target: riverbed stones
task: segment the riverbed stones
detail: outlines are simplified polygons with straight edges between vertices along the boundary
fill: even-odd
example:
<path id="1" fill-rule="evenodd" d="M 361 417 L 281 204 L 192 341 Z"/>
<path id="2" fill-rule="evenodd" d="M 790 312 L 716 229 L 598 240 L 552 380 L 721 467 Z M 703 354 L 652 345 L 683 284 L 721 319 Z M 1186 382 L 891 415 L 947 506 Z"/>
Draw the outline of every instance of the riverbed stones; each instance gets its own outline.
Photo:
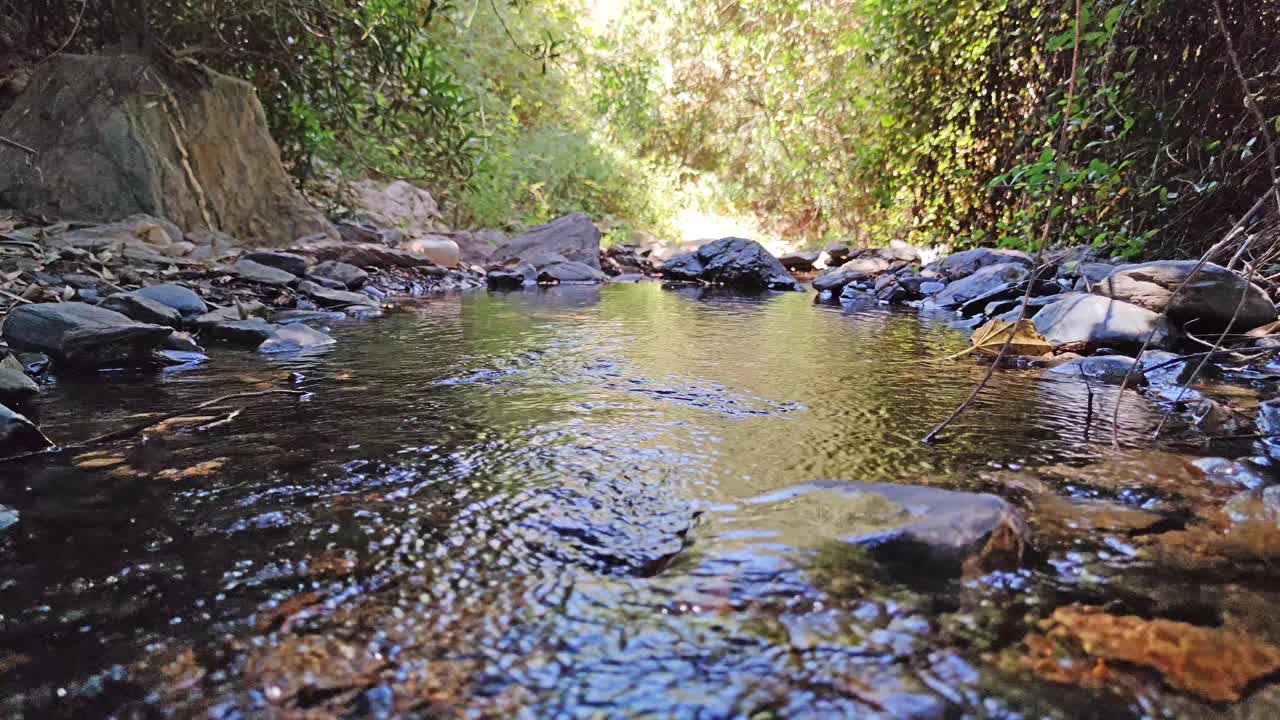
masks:
<path id="1" fill-rule="evenodd" d="M 674 257 L 667 261 L 662 269 L 663 277 L 672 280 L 698 280 L 704 282 L 748 289 L 803 290 L 776 258 L 757 242 L 742 238 L 728 237 L 705 244 L 695 251 Z"/>
<path id="2" fill-rule="evenodd" d="M 599 271 L 600 240 L 601 233 L 588 216 L 581 212 L 561 217 L 549 223 L 531 228 L 521 235 L 497 247 L 492 254 L 492 261 L 500 264 L 513 260 L 523 260 L 540 267 L 532 257 L 536 255 L 558 255 L 569 261 L 579 262 Z"/>
<path id="3" fill-rule="evenodd" d="M 244 256 L 249 260 L 255 263 L 278 269 L 296 276 L 306 275 L 308 263 L 307 258 L 298 254 L 282 251 L 260 250 Z"/>
<path id="4" fill-rule="evenodd" d="M 520 262 L 513 265 L 492 269 L 485 275 L 489 288 L 510 290 L 535 285 L 537 281 L 537 270 L 530 263 Z"/>
<path id="5" fill-rule="evenodd" d="M 937 266 L 938 271 L 955 281 L 968 276 L 987 266 L 1013 263 L 1029 268 L 1034 264 L 1033 258 L 1025 252 L 1004 249 L 978 248 L 954 253 L 941 260 Z"/>
<path id="6" fill-rule="evenodd" d="M 50 442 L 32 421 L 25 416 L 12 410 L 7 406 L 0 404 L 0 457 L 5 457 L 26 452 L 30 452 L 40 450 L 50 446 Z"/>
<path id="7" fill-rule="evenodd" d="M 1028 537 L 1025 524 L 1015 507 L 997 496 L 910 485 L 822 480 L 799 484 L 747 501 L 752 506 L 788 506 L 787 517 L 810 516 L 799 509 L 805 503 L 813 507 L 812 518 L 822 525 L 809 529 L 809 535 L 833 534 L 835 539 L 867 547 L 884 559 L 916 563 L 944 571 L 958 572 L 966 565 L 1017 565 Z"/>
<path id="8" fill-rule="evenodd" d="M 202 298 L 190 288 L 176 284 L 169 283 L 142 287 L 131 294 L 166 305 L 177 310 L 184 319 L 190 319 L 208 312 L 209 308 Z"/>
<path id="9" fill-rule="evenodd" d="M 819 292 L 829 290 L 837 294 L 847 285 L 851 283 L 876 277 L 888 270 L 890 266 L 890 262 L 884 258 L 873 255 L 867 255 L 847 260 L 835 269 L 821 275 L 813 281 L 813 288 Z"/>
<path id="10" fill-rule="evenodd" d="M 352 290 L 358 290 L 368 281 L 369 275 L 366 271 L 352 264 L 338 261 L 324 261 L 309 269 L 308 275 L 309 279 L 325 278 L 342 284 L 345 289 Z"/>
<path id="11" fill-rule="evenodd" d="M 319 303 L 332 306 L 367 305 L 376 307 L 379 302 L 364 294 L 328 288 L 322 286 L 312 281 L 304 280 L 298 284 L 298 291 L 314 299 Z"/>
<path id="12" fill-rule="evenodd" d="M 815 264 L 820 257 L 820 253 L 816 251 L 800 251 L 781 256 L 778 261 L 787 269 L 794 272 L 808 272 L 813 270 Z"/>
<path id="13" fill-rule="evenodd" d="M 20 306 L 10 312 L 4 324 L 3 337 L 14 348 L 46 353 L 60 363 L 70 365 L 100 366 L 117 362 L 133 363 L 143 360 L 172 333 L 172 328 L 161 325 L 140 323 L 114 311 L 78 302 L 31 304 Z"/>
<path id="14" fill-rule="evenodd" d="M 208 327 L 205 332 L 208 336 L 221 341 L 249 348 L 256 348 L 274 335 L 275 326 L 259 318 L 247 319 L 216 323 Z"/>
<path id="15" fill-rule="evenodd" d="M 974 272 L 948 285 L 941 291 L 932 297 L 932 301 L 937 307 L 950 308 L 958 307 L 977 298 L 987 296 L 991 299 L 995 299 L 995 293 L 1027 278 L 1030 273 L 1026 265 L 1016 263 L 1002 263 L 982 266 Z"/>
<path id="16" fill-rule="evenodd" d="M 268 338 L 256 348 L 258 352 L 270 354 L 314 349 L 334 345 L 336 341 L 328 335 L 301 323 L 282 326 L 278 325 L 273 326 L 272 336 Z"/>
<path id="17" fill-rule="evenodd" d="M 298 277 L 292 273 L 273 267 L 259 263 L 246 257 L 238 260 L 230 269 L 233 274 L 245 281 L 267 285 L 284 287 L 289 286 L 298 281 Z"/>
<path id="18" fill-rule="evenodd" d="M 1198 263 L 1192 260 L 1160 261 L 1118 267 L 1098 283 L 1094 290 L 1097 294 L 1127 302 L 1157 313 L 1166 312 L 1171 320 L 1179 325 L 1194 322 L 1193 328 L 1202 331 L 1222 330 L 1229 323 L 1237 305 L 1244 298 L 1234 326 L 1235 331 L 1244 331 L 1275 320 L 1277 316 L 1276 308 L 1263 289 L 1237 273 L 1212 263 L 1205 263 L 1175 297 L 1174 290 L 1191 276 Z"/>
<path id="19" fill-rule="evenodd" d="M 1127 303 L 1096 295 L 1068 294 L 1061 299 L 1041 309 L 1033 318 L 1037 331 L 1055 347 L 1070 344 L 1079 344 L 1094 347 L 1110 346 L 1138 348 L 1151 336 L 1150 348 L 1166 349 L 1172 341 L 1172 335 L 1166 319 L 1146 309 Z"/>
<path id="20" fill-rule="evenodd" d="M 136 321 L 160 325 L 164 325 L 175 328 L 181 325 L 182 317 L 177 309 L 161 303 L 133 293 L 118 293 L 108 297 L 100 303 L 99 307 L 118 312 Z"/>
<path id="21" fill-rule="evenodd" d="M 540 258 L 537 282 L 544 284 L 592 284 L 604 282 L 609 278 L 601 271 L 582 263 L 556 257 L 558 259 Z"/>

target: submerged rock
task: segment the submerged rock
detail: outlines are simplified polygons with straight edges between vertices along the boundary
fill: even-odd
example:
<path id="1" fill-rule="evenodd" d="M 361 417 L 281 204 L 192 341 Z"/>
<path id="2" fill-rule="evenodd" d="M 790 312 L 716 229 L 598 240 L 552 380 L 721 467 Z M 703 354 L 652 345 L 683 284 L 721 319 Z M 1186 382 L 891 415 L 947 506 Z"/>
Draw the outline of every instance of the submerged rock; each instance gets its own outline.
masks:
<path id="1" fill-rule="evenodd" d="M 672 280 L 698 280 L 735 287 L 782 290 L 802 290 L 799 284 L 791 277 L 786 268 L 759 243 L 747 239 L 730 237 L 714 241 L 703 245 L 693 252 L 671 258 L 662 269 L 663 277 Z"/>
<path id="2" fill-rule="evenodd" d="M 117 312 L 81 303 L 32 303 L 11 310 L 4 324 L 3 337 L 15 348 L 46 353 L 59 362 L 71 365 L 97 366 L 118 362 L 135 362 L 143 360 L 173 332 L 172 328 L 160 325 L 139 323 Z"/>
<path id="3" fill-rule="evenodd" d="M 1047 371 L 1056 375 L 1078 378 L 1082 376 L 1090 382 L 1113 385 L 1120 385 L 1131 372 L 1129 387 L 1145 386 L 1148 382 L 1142 371 L 1141 367 L 1134 358 L 1118 355 L 1097 355 L 1078 359 L 1056 365 Z"/>
<path id="4" fill-rule="evenodd" d="M 1033 318 L 1037 331 L 1055 346 L 1077 343 L 1092 346 L 1110 346 L 1139 347 L 1151 336 L 1150 348 L 1163 349 L 1171 343 L 1172 337 L 1166 320 L 1155 313 L 1135 305 L 1095 295 L 1070 294 L 1040 310 Z"/>
<path id="5" fill-rule="evenodd" d="M 1166 312 L 1171 320 L 1180 325 L 1195 321 L 1194 328 L 1204 331 L 1220 330 L 1226 327 L 1243 295 L 1243 301 L 1234 329 L 1241 332 L 1274 321 L 1278 315 L 1275 306 L 1262 288 L 1247 281 L 1243 276 L 1213 263 L 1205 263 L 1174 298 L 1173 291 L 1189 277 L 1198 261 L 1184 260 L 1180 261 L 1159 261 L 1118 267 L 1094 287 L 1097 294 L 1130 303 L 1157 313 Z"/>
<path id="6" fill-rule="evenodd" d="M 1027 538 L 1026 526 L 1017 510 L 1006 501 L 993 495 L 946 490 L 928 487 L 885 483 L 823 480 L 804 483 L 749 500 L 755 506 L 787 504 L 791 516 L 799 503 L 812 503 L 817 521 L 824 523 L 823 527 L 804 530 L 803 535 L 834 533 L 836 539 L 868 547 L 887 559 L 919 562 L 933 568 L 957 571 L 963 566 L 978 569 L 1019 564 Z M 918 570 L 926 573 L 930 570 L 922 565 Z"/>
<path id="7" fill-rule="evenodd" d="M 327 334 L 311 328 L 304 324 L 292 324 L 290 325 L 273 327 L 273 335 L 256 348 L 259 353 L 273 353 L 292 352 L 330 346 L 337 342 Z"/>

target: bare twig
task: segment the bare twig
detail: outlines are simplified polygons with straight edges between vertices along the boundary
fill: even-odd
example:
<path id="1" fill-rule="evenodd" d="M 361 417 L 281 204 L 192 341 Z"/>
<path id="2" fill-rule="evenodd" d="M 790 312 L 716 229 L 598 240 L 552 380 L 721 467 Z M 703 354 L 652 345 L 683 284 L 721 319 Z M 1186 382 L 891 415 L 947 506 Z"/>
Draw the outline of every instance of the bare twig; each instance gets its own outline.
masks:
<path id="1" fill-rule="evenodd" d="M 0 136 L 0 144 L 6 145 L 24 152 L 30 155 L 34 155 L 38 154 L 37 150 L 18 142 L 2 136 Z"/>
<path id="2" fill-rule="evenodd" d="M 151 427 L 171 419 L 191 415 L 197 411 L 213 407 L 231 400 L 277 395 L 301 396 L 307 394 L 303 391 L 282 389 L 271 389 L 262 391 L 228 394 L 189 408 L 161 414 L 124 428 L 92 437 L 82 441 L 60 446 L 55 445 L 47 449 L 0 459 L 0 464 L 29 458 L 34 456 L 59 453 L 126 438 L 139 434 Z M 232 416 L 237 415 L 241 410 L 236 410 Z"/>
<path id="3" fill-rule="evenodd" d="M 1080 24 L 1082 16 L 1082 0 L 1076 0 L 1075 6 L 1074 41 L 1071 72 L 1066 102 L 1063 112 L 1057 156 L 1058 162 L 1062 162 L 1068 148 L 1068 134 L 1073 107 L 1074 95 L 1078 77 L 1080 45 Z M 1010 332 L 987 372 L 970 394 L 949 416 L 931 430 L 922 440 L 925 444 L 933 444 L 941 432 L 968 409 L 986 387 L 1006 356 L 1017 332 Z M 1053 215 L 1051 210 L 1046 220 L 1033 263 L 1033 272 L 1021 299 L 1018 316 L 1014 323 L 1014 329 L 1026 318 L 1028 304 L 1037 281 L 1044 268 L 1042 261 L 1044 251 L 1049 239 Z"/>
<path id="4" fill-rule="evenodd" d="M 1215 0 L 1214 4 L 1217 21 L 1225 43 L 1227 53 L 1241 86 L 1245 106 L 1253 115 L 1265 144 L 1265 151 L 1267 155 L 1272 182 L 1272 191 L 1277 203 L 1277 209 L 1280 210 L 1280 178 L 1277 174 L 1277 154 L 1268 127 L 1268 122 L 1255 101 L 1239 58 L 1235 50 L 1234 43 L 1226 24 L 1221 0 Z"/>

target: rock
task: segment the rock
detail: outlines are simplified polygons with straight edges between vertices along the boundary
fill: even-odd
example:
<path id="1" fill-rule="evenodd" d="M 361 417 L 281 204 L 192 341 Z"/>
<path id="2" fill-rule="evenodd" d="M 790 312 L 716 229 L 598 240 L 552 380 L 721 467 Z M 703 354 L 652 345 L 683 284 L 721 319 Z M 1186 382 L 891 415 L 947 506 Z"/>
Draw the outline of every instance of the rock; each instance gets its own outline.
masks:
<path id="1" fill-rule="evenodd" d="M 20 516 L 17 510 L 0 504 L 0 533 L 19 523 Z"/>
<path id="2" fill-rule="evenodd" d="M 52 362 L 51 358 L 47 355 L 43 353 L 33 352 L 27 353 L 20 353 L 14 356 L 24 369 L 26 373 L 31 376 L 39 376 L 49 369 Z"/>
<path id="3" fill-rule="evenodd" d="M 1026 265 L 1014 263 L 984 265 L 974 272 L 946 286 L 943 290 L 932 296 L 932 301 L 937 307 L 954 308 L 977 298 L 989 295 L 994 298 L 994 294 L 1006 286 L 1018 283 L 1026 279 L 1031 274 Z"/>
<path id="4" fill-rule="evenodd" d="M 550 254 L 562 256 L 566 260 L 582 263 L 599 271 L 600 239 L 602 234 L 586 214 L 577 213 L 556 219 L 550 223 L 532 228 L 523 234 L 497 247 L 492 254 L 493 261 L 500 263 L 518 259 L 530 262 L 537 268 L 538 264 L 531 256 L 539 254 Z"/>
<path id="5" fill-rule="evenodd" d="M 1234 272 L 1213 263 L 1205 263 L 1175 299 L 1172 292 L 1189 276 L 1198 261 L 1179 261 L 1159 261 L 1118 267 L 1094 287 L 1097 294 L 1130 303 L 1157 313 L 1166 312 L 1171 321 L 1179 325 L 1196 321 L 1193 327 L 1200 331 L 1221 331 L 1228 324 L 1243 294 L 1244 298 L 1234 329 L 1239 333 L 1273 321 L 1277 318 L 1276 308 L 1263 289 Z"/>
<path id="6" fill-rule="evenodd" d="M 411 239 L 403 244 L 403 248 L 411 252 L 428 258 L 437 265 L 448 268 L 457 268 L 460 263 L 460 251 L 456 242 L 449 238 L 438 235 L 430 235 Z"/>
<path id="7" fill-rule="evenodd" d="M 217 340 L 249 348 L 256 348 L 264 342 L 275 336 L 276 326 L 256 317 L 252 319 L 228 321 L 214 324 L 208 327 L 205 331 L 209 336 Z"/>
<path id="8" fill-rule="evenodd" d="M 183 241 L 183 233 L 177 226 L 167 220 L 144 214 L 134 214 L 120 221 L 107 224 L 73 229 L 53 238 L 50 243 L 53 247 L 78 249 L 96 253 L 108 250 L 121 254 L 126 247 L 149 247 L 161 253 L 174 243 Z"/>
<path id="9" fill-rule="evenodd" d="M 368 273 L 359 267 L 348 263 L 335 261 L 325 261 L 311 268 L 309 275 L 310 279 L 324 278 L 341 283 L 346 289 L 357 290 L 365 284 L 369 277 Z"/>
<path id="10" fill-rule="evenodd" d="M 245 281 L 274 286 L 287 287 L 298 281 L 298 277 L 291 273 L 277 268 L 261 264 L 247 258 L 241 258 L 230 269 L 231 273 Z"/>
<path id="11" fill-rule="evenodd" d="M 36 67 L 30 86 L 0 117 L 0 135 L 37 149 L 39 162 L 29 162 L 24 152 L 0 144 L 0 205 L 49 216 L 109 221 L 144 211 L 165 217 L 182 227 L 220 229 L 242 238 L 276 246 L 315 232 L 335 236 L 332 226 L 298 192 L 281 164 L 279 150 L 268 132 L 264 111 L 251 84 L 192 66 L 188 71 L 205 75 L 200 81 L 171 86 L 164 82 L 165 73 L 138 55 L 85 56 L 58 54 Z"/>
<path id="12" fill-rule="evenodd" d="M 376 224 L 388 228 L 394 228 L 412 237 L 433 232 L 440 218 L 438 205 L 430 193 L 403 180 L 384 182 L 373 179 L 363 179 L 350 184 L 349 204 L 354 210 Z"/>
<path id="13" fill-rule="evenodd" d="M 1194 460 L 1189 463 L 1204 472 L 1207 478 L 1216 484 L 1228 487 L 1243 487 L 1251 489 L 1258 489 L 1271 484 L 1265 473 L 1249 464 L 1220 457 L 1204 457 Z"/>
<path id="14" fill-rule="evenodd" d="M 246 255 L 247 259 L 258 264 L 281 270 L 296 276 L 304 276 L 307 272 L 308 261 L 304 256 L 282 251 L 257 251 Z"/>
<path id="15" fill-rule="evenodd" d="M 1025 252 L 1001 249 L 978 248 L 954 253 L 942 259 L 938 266 L 938 270 L 953 280 L 957 280 L 971 275 L 984 267 L 1001 264 L 1017 264 L 1029 269 L 1034 263 L 1033 258 Z"/>
<path id="16" fill-rule="evenodd" d="M 189 319 L 203 314 L 209 311 L 208 307 L 201 297 L 193 291 L 185 286 L 174 284 L 160 284 L 141 288 L 131 294 L 166 305 L 177 310 L 183 318 Z"/>
<path id="17" fill-rule="evenodd" d="M 284 326 L 301 323 L 325 323 L 342 321 L 348 318 L 345 313 L 333 311 L 301 310 L 288 310 L 277 313 L 270 318 L 273 323 Z"/>
<path id="18" fill-rule="evenodd" d="M 58 362 L 70 365 L 99 366 L 117 362 L 135 362 L 143 360 L 173 332 L 168 326 L 139 323 L 117 312 L 85 304 L 72 302 L 23 305 L 10 311 L 3 328 L 3 337 L 14 348 L 47 353 Z"/>
<path id="19" fill-rule="evenodd" d="M 891 240 L 887 247 L 879 248 L 874 251 L 876 255 L 892 262 L 918 263 L 920 259 L 920 253 L 919 249 L 912 245 L 900 240 Z"/>
<path id="20" fill-rule="evenodd" d="M 40 388 L 21 368 L 16 358 L 11 362 L 19 368 L 9 366 L 9 360 L 8 358 L 0 365 L 0 404 L 16 407 L 26 405 L 40 394 Z"/>
<path id="21" fill-rule="evenodd" d="M 707 282 L 737 287 L 782 290 L 803 290 L 782 264 L 757 242 L 745 239 L 732 237 L 718 240 L 703 245 L 694 252 L 672 258 L 664 265 L 662 272 L 664 278 L 676 280 L 698 279 Z"/>
<path id="22" fill-rule="evenodd" d="M 336 280 L 320 276 L 310 276 L 308 280 L 326 288 L 337 290 L 347 290 L 346 285 Z"/>
<path id="23" fill-rule="evenodd" d="M 1165 386 L 1179 386 L 1188 380 L 1199 361 L 1192 359 L 1187 359 L 1177 354 L 1161 350 L 1147 350 L 1138 358 L 1145 376 L 1151 384 Z M 1210 369 L 1207 365 L 1205 370 Z"/>
<path id="24" fill-rule="evenodd" d="M 118 293 L 103 300 L 100 307 L 120 313 L 136 321 L 161 325 L 177 328 L 181 325 L 182 317 L 178 310 L 172 307 L 133 293 Z"/>
<path id="25" fill-rule="evenodd" d="M 368 296 L 358 293 L 340 290 L 336 290 L 323 287 L 313 282 L 304 280 L 298 284 L 298 291 L 310 297 L 323 304 L 343 306 L 348 305 L 367 305 L 376 307 L 379 303 Z"/>
<path id="26" fill-rule="evenodd" d="M 273 335 L 257 347 L 257 351 L 261 353 L 270 353 L 293 352 L 334 345 L 336 341 L 328 335 L 313 329 L 304 324 L 294 324 L 285 326 L 273 326 Z"/>
<path id="27" fill-rule="evenodd" d="M 930 296 L 943 291 L 946 287 L 946 283 L 935 281 L 928 281 L 920 284 L 919 289 L 920 293 L 925 296 Z"/>
<path id="28" fill-rule="evenodd" d="M 485 277 L 490 288 L 497 289 L 517 289 L 536 284 L 537 280 L 537 270 L 530 264 L 521 262 L 512 266 L 490 270 Z"/>
<path id="29" fill-rule="evenodd" d="M 829 290 L 836 293 L 850 283 L 860 280 L 874 278 L 887 271 L 890 266 L 890 262 L 880 257 L 872 255 L 855 258 L 846 261 L 835 269 L 821 275 L 813 281 L 814 289 L 820 291 Z"/>
<path id="30" fill-rule="evenodd" d="M 508 236 L 500 230 L 486 229 L 473 231 L 460 231 L 447 234 L 458 244 L 462 263 L 469 265 L 487 266 L 491 263 L 493 254 L 497 247 L 508 241 Z"/>
<path id="31" fill-rule="evenodd" d="M 1142 371 L 1140 366 L 1134 358 L 1118 355 L 1096 355 L 1059 364 L 1049 369 L 1048 372 L 1070 378 L 1080 379 L 1081 375 L 1090 382 L 1112 385 L 1121 385 L 1132 369 L 1133 373 L 1129 381 L 1128 387 L 1144 387 L 1148 382 Z"/>
<path id="32" fill-rule="evenodd" d="M 400 230 L 383 228 L 373 224 L 344 221 L 337 223 L 336 227 L 343 242 L 351 244 L 371 244 L 385 246 L 397 246 L 404 240 L 404 234 Z"/>
<path id="33" fill-rule="evenodd" d="M 183 350 L 165 349 L 156 352 L 157 356 L 169 366 L 165 368 L 165 372 L 172 372 L 181 369 L 187 369 L 201 364 L 208 361 L 208 357 L 201 352 Z"/>
<path id="34" fill-rule="evenodd" d="M 203 314 L 196 318 L 192 323 L 198 327 L 205 328 L 220 323 L 236 321 L 250 317 L 260 316 L 266 313 L 266 306 L 257 300 L 253 300 Z M 248 317 L 242 317 L 241 312 Z"/>
<path id="35" fill-rule="evenodd" d="M 342 243 L 322 242 L 296 246 L 295 249 L 314 256 L 321 261 L 339 261 L 362 267 L 431 268 L 435 266 L 431 259 L 406 250 L 373 243 Z M 447 272 L 442 268 L 438 268 L 441 274 Z"/>
<path id="36" fill-rule="evenodd" d="M 1165 350 L 1173 340 L 1165 318 L 1141 307 L 1095 295 L 1067 294 L 1060 300 L 1042 308 L 1033 318 L 1037 331 L 1055 346 L 1080 343 L 1095 347 L 1107 345 L 1135 348 L 1139 347 L 1151 336 L 1150 348 Z"/>
<path id="37" fill-rule="evenodd" d="M 831 267 L 838 267 L 846 263 L 851 258 L 851 252 L 849 246 L 843 243 L 833 242 L 826 245 L 825 252 L 828 257 L 827 264 Z"/>
<path id="38" fill-rule="evenodd" d="M 592 284 L 607 281 L 607 276 L 601 271 L 581 263 L 565 260 L 556 262 L 545 262 L 540 267 L 537 278 L 538 283 L 565 284 Z"/>
<path id="39" fill-rule="evenodd" d="M 15 412 L 4 405 L 0 405 L 0 457 L 6 457 L 23 453 L 38 451 L 53 445 L 40 431 L 36 425 L 23 415 Z"/>
<path id="40" fill-rule="evenodd" d="M 807 272 L 813 270 L 814 265 L 820 257 L 820 253 L 815 251 L 803 251 L 785 255 L 779 258 L 780 263 L 787 269 L 791 271 L 802 272 Z"/>
<path id="41" fill-rule="evenodd" d="M 202 353 L 203 349 L 194 339 L 191 334 L 184 332 L 173 332 L 164 342 L 162 347 L 167 350 L 179 352 L 194 353 Z"/>
<path id="42" fill-rule="evenodd" d="M 815 516 L 822 520 L 822 525 L 802 529 L 804 535 L 825 541 L 824 532 L 834 535 L 831 539 L 870 547 L 878 557 L 937 567 L 946 571 L 959 571 L 962 566 L 1016 566 L 1027 538 L 1026 526 L 1016 508 L 995 495 L 952 491 L 928 487 L 872 482 L 821 481 L 800 484 L 746 501 L 749 506 L 763 507 L 766 513 L 752 513 L 745 520 L 753 523 L 758 515 L 773 515 L 783 522 Z M 804 512 L 804 507 L 812 507 L 812 513 Z"/>

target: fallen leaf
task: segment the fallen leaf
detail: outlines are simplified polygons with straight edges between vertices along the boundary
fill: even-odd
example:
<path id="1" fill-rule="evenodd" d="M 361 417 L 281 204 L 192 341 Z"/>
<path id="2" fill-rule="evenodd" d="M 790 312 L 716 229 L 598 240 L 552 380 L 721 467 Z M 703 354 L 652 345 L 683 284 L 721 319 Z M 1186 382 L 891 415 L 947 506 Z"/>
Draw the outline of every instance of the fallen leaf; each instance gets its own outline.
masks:
<path id="1" fill-rule="evenodd" d="M 112 467 L 123 464 L 126 460 L 121 456 L 113 456 L 111 457 L 104 457 L 85 460 L 76 464 L 76 467 L 83 469 L 98 469 Z"/>
<path id="2" fill-rule="evenodd" d="M 216 458 L 182 469 L 168 469 L 161 471 L 156 474 L 157 479 L 172 480 L 181 480 L 207 476 L 220 469 L 225 465 L 227 458 Z"/>
<path id="3" fill-rule="evenodd" d="M 1028 356 L 1038 356 L 1052 353 L 1052 346 L 1036 330 L 1034 323 L 1028 319 L 1023 319 L 1015 323 L 994 319 L 976 329 L 971 337 L 972 351 L 980 355 L 994 358 L 1012 334 L 1013 338 L 1008 352 L 1015 355 Z"/>
<path id="4" fill-rule="evenodd" d="M 1227 702 L 1238 701 L 1247 687 L 1255 680 L 1280 670 L 1280 648 L 1247 635 L 1226 629 L 1201 627 L 1181 622 L 1110 614 L 1097 607 L 1073 605 L 1056 609 L 1041 625 L 1047 638 L 1072 642 L 1092 657 L 1141 665 L 1157 670 L 1170 685 L 1212 701 Z"/>
<path id="5" fill-rule="evenodd" d="M 171 433 L 181 429 L 198 425 L 218 419 L 218 416 L 184 416 L 172 418 L 156 424 L 146 430 L 147 434 L 158 435 Z"/>
<path id="6" fill-rule="evenodd" d="M 1257 338 L 1263 337 L 1276 333 L 1280 328 L 1280 319 L 1255 328 L 1245 333 L 1246 337 Z"/>

